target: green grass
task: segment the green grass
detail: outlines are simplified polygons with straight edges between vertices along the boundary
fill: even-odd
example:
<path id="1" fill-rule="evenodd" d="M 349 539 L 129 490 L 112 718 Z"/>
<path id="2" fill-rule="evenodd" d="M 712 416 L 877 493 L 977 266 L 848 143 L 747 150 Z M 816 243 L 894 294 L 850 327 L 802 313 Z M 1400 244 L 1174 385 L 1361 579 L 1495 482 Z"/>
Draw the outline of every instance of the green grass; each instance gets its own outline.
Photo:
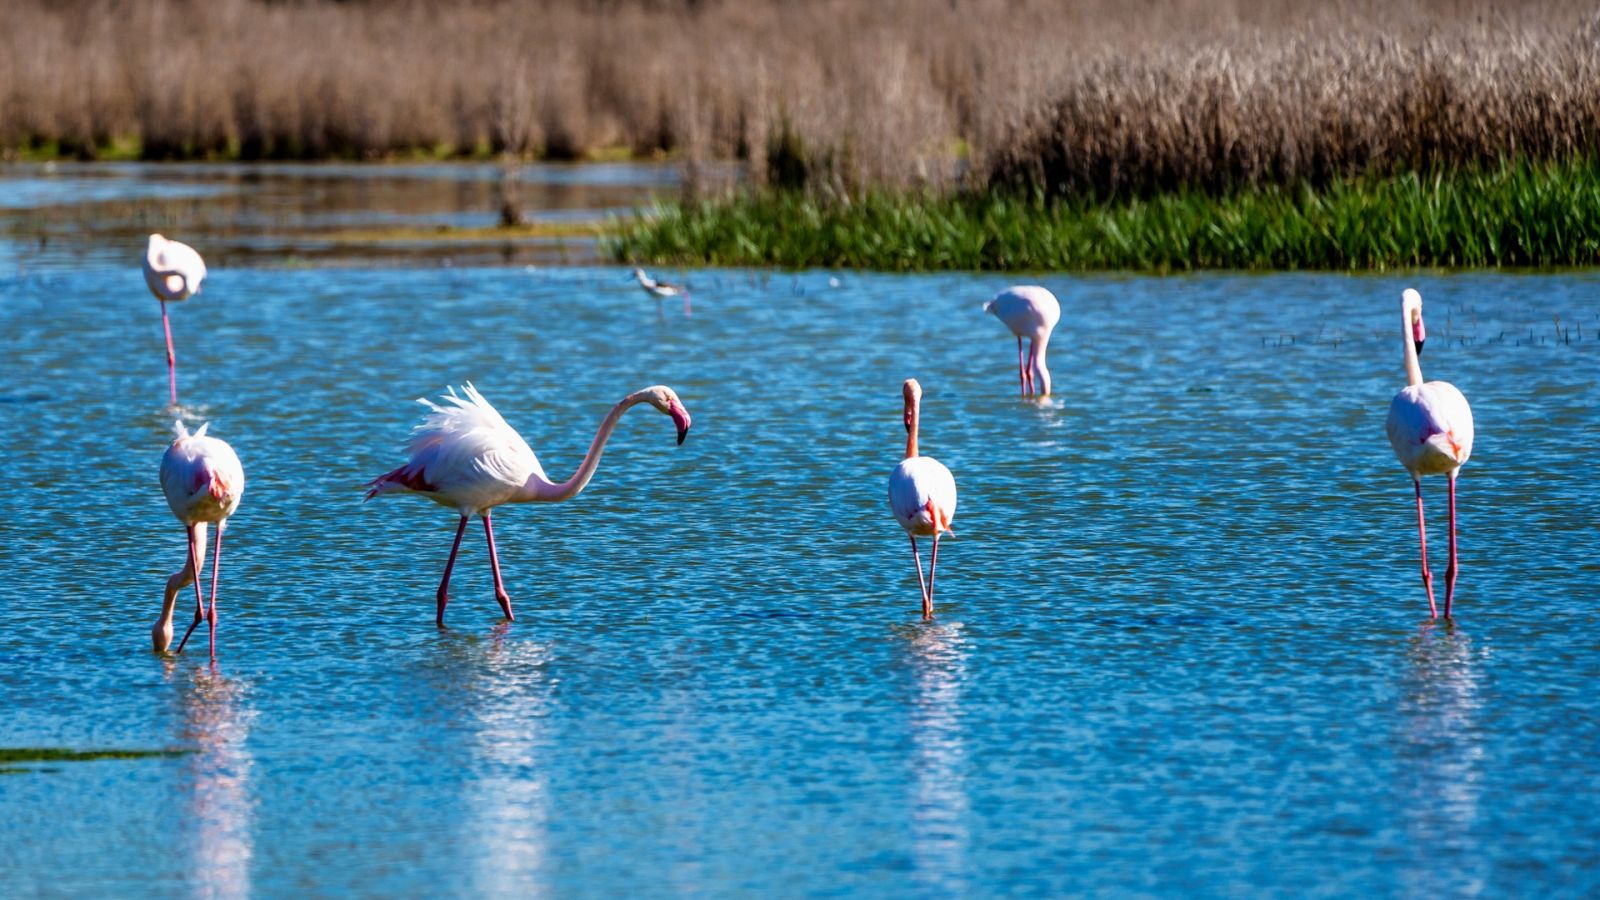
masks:
<path id="1" fill-rule="evenodd" d="M 74 750 L 59 748 L 0 748 L 0 775 L 59 771 L 53 768 L 35 768 L 20 764 L 29 764 L 45 762 L 74 762 L 113 759 L 137 759 L 157 757 L 175 757 L 185 755 L 193 751 L 177 749 L 147 750 L 128 749 Z"/>
<path id="2" fill-rule="evenodd" d="M 1096 203 L 991 195 L 936 196 L 875 194 L 853 201 L 819 199 L 790 192 L 745 193 L 727 200 L 659 206 L 620 223 L 604 245 L 617 261 L 737 266 L 842 267 L 887 270 L 1126 270 L 1163 272 L 1205 269 L 1264 270 L 1358 270 L 1419 267 L 1582 266 L 1600 264 L 1600 163 L 1599 159 L 1554 163 L 1513 163 L 1425 176 L 1417 174 L 1352 179 L 1321 187 L 1266 187 L 1220 195 L 1183 191 L 1150 198 Z"/>

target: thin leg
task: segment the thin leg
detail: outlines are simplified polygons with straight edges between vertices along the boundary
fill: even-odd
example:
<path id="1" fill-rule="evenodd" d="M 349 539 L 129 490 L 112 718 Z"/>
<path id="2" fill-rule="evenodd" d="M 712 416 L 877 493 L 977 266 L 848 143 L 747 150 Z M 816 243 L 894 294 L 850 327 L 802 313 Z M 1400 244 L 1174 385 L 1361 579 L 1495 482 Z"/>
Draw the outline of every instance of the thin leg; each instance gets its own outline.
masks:
<path id="1" fill-rule="evenodd" d="M 177 405 L 175 366 L 175 358 L 166 301 L 159 302 L 161 306 L 164 334 L 165 332 L 167 360 L 169 367 L 169 381 L 170 401 L 173 406 Z"/>
<path id="2" fill-rule="evenodd" d="M 1024 361 L 1024 353 L 1022 339 L 1019 335 L 1017 339 L 1018 356 L 1019 384 L 1021 396 L 1027 396 L 1027 384 Z"/>
<path id="3" fill-rule="evenodd" d="M 1420 480 L 1414 478 L 1421 554 L 1421 565 L 1422 579 L 1428 596 L 1431 617 L 1437 618 L 1438 614 L 1433 592 L 1431 573 L 1428 566 L 1427 558 L 1426 533 Z"/>
<path id="4" fill-rule="evenodd" d="M 510 598 L 504 587 L 498 562 L 494 540 L 490 513 L 486 512 L 482 515 L 492 569 L 496 597 L 508 621 L 515 621 Z"/>
<path id="5" fill-rule="evenodd" d="M 211 596 L 207 616 L 209 639 L 210 660 L 214 663 L 216 659 L 215 646 L 215 640 L 217 620 L 217 600 L 218 580 L 220 568 L 220 551 L 226 522 L 219 522 L 213 549 L 213 570 L 211 582 Z"/>
<path id="6" fill-rule="evenodd" d="M 663 302 L 661 296 L 655 296 L 658 315 L 658 321 L 664 321 L 665 319 Z"/>
<path id="7" fill-rule="evenodd" d="M 937 530 L 934 536 L 928 578 L 927 594 L 924 606 L 924 619 L 933 619 L 933 599 L 936 574 L 936 567 L 940 536 Z"/>
<path id="8" fill-rule="evenodd" d="M 1030 339 L 1025 369 L 1028 392 L 1029 396 L 1037 394 L 1037 388 L 1034 375 L 1034 368 L 1036 360 L 1036 347 L 1034 342 Z"/>
<path id="9" fill-rule="evenodd" d="M 196 610 L 194 618 L 177 647 L 176 653 L 181 653 L 191 634 L 204 618 L 205 613 L 200 584 L 200 558 L 204 552 L 203 546 L 199 543 L 199 530 L 205 526 L 199 524 L 189 525 L 189 553 L 190 579 L 194 587 L 196 602 Z"/>
<path id="10" fill-rule="evenodd" d="M 1456 537 L 1456 474 L 1452 472 L 1449 477 L 1449 545 L 1446 581 L 1444 617 L 1448 620 L 1451 616 L 1453 597 L 1458 571 L 1458 563 Z"/>
<path id="11" fill-rule="evenodd" d="M 910 540 L 919 581 L 919 590 L 922 601 L 923 615 L 925 619 L 931 617 L 931 606 L 927 583 L 924 578 L 919 554 L 914 536 L 910 536 Z"/>
<path id="12" fill-rule="evenodd" d="M 438 627 L 444 627 L 444 619 L 448 598 L 448 588 L 450 576 L 470 517 L 463 514 L 460 519 L 446 567 L 436 595 L 436 623 Z"/>
<path id="13" fill-rule="evenodd" d="M 689 291 L 685 290 L 683 293 L 683 299 L 684 303 L 683 310 L 685 317 L 691 317 L 692 315 L 690 296 Z"/>

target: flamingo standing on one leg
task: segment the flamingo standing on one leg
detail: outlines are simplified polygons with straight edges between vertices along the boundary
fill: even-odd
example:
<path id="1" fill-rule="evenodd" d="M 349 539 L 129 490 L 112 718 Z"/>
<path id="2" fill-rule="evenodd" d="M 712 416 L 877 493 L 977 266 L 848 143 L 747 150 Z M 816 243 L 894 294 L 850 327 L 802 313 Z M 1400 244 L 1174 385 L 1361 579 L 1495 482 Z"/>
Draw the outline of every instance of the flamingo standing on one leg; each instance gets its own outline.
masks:
<path id="1" fill-rule="evenodd" d="M 216 608 L 221 545 L 227 519 L 237 510 L 244 488 L 244 474 L 238 457 L 226 442 L 207 435 L 208 422 L 191 435 L 180 420 L 175 423 L 176 438 L 164 454 L 160 468 L 161 486 L 173 514 L 184 524 L 188 537 L 188 558 L 184 567 L 167 580 L 160 619 L 151 631 L 155 651 L 163 652 L 171 645 L 172 621 L 177 595 L 183 586 L 193 583 L 196 600 L 195 617 L 176 649 L 181 653 L 190 635 L 203 618 L 209 623 L 210 657 L 215 661 Z M 204 558 L 208 523 L 217 524 L 209 609 L 202 601 L 199 581 Z"/>
<path id="2" fill-rule="evenodd" d="M 956 509 L 957 493 L 954 479 L 948 468 L 933 458 L 917 454 L 922 390 L 916 379 L 909 379 L 903 384 L 904 420 L 908 435 L 905 458 L 892 472 L 889 479 L 889 500 L 892 512 L 910 538 L 922 596 L 923 619 L 932 619 L 934 580 L 941 532 L 954 533 L 949 527 Z M 933 546 L 927 579 L 924 583 L 920 558 L 915 539 L 917 535 L 932 536 Z"/>
<path id="3" fill-rule="evenodd" d="M 1051 393 L 1051 379 L 1046 363 L 1046 351 L 1052 332 L 1060 317 L 1060 306 L 1055 296 L 1042 286 L 1012 286 L 1002 291 L 992 300 L 984 304 L 983 311 L 995 314 L 1017 338 L 1019 377 L 1022 396 L 1033 394 L 1044 396 Z M 1029 340 L 1028 353 L 1024 356 L 1022 342 L 1025 337 Z"/>
<path id="4" fill-rule="evenodd" d="M 147 285 L 161 303 L 163 326 L 166 339 L 171 404 L 177 406 L 175 359 L 166 303 L 182 301 L 199 292 L 207 271 L 200 254 L 188 245 L 167 239 L 159 234 L 151 234 L 143 261 L 143 271 Z"/>
<path id="5" fill-rule="evenodd" d="M 683 311 L 686 316 L 692 315 L 690 304 L 690 294 L 688 289 L 684 286 L 654 279 L 649 276 L 640 268 L 634 268 L 632 274 L 639 284 L 647 293 L 656 298 L 658 306 L 658 314 L 662 314 L 660 301 L 664 298 L 682 295 L 683 299 Z"/>
<path id="6" fill-rule="evenodd" d="M 1443 380 L 1424 383 L 1418 359 L 1425 339 L 1421 296 L 1415 289 L 1406 289 L 1402 296 L 1404 359 L 1408 383 L 1392 399 L 1385 427 L 1396 456 L 1412 476 L 1415 487 L 1423 582 L 1428 596 L 1431 616 L 1438 617 L 1427 556 L 1421 477 L 1430 474 L 1447 474 L 1449 485 L 1449 542 L 1445 594 L 1445 618 L 1450 618 L 1458 568 L 1456 538 L 1456 480 L 1460 468 L 1470 457 L 1474 436 L 1471 408 L 1459 390 Z"/>
<path id="7" fill-rule="evenodd" d="M 397 492 L 414 492 L 459 512 L 460 518 L 452 548 L 436 596 L 436 623 L 443 627 L 450 576 L 470 515 L 482 517 L 493 575 L 495 594 L 507 620 L 514 620 L 511 600 L 503 585 L 492 530 L 491 509 L 505 503 L 566 501 L 581 492 L 595 473 L 606 442 L 626 409 L 645 402 L 673 418 L 680 446 L 688 433 L 692 419 L 675 393 L 668 386 L 653 386 L 628 394 L 605 416 L 578 471 L 565 482 L 555 483 L 546 476 L 529 445 L 469 382 L 460 397 L 452 387 L 441 405 L 419 398 L 431 411 L 415 429 L 407 446 L 410 462 L 369 482 L 366 498 Z"/>

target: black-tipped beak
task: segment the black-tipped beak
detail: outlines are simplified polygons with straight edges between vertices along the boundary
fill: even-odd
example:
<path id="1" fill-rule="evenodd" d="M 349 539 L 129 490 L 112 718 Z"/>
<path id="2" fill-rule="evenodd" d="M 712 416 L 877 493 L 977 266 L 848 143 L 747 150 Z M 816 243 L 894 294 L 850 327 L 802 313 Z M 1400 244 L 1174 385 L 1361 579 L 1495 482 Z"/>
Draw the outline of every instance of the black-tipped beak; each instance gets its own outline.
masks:
<path id="1" fill-rule="evenodd" d="M 684 442 L 689 432 L 688 426 L 684 426 L 677 429 L 677 445 L 681 446 Z"/>
<path id="2" fill-rule="evenodd" d="M 1414 340 L 1414 345 L 1415 351 L 1418 357 L 1421 355 L 1425 341 L 1426 340 Z"/>

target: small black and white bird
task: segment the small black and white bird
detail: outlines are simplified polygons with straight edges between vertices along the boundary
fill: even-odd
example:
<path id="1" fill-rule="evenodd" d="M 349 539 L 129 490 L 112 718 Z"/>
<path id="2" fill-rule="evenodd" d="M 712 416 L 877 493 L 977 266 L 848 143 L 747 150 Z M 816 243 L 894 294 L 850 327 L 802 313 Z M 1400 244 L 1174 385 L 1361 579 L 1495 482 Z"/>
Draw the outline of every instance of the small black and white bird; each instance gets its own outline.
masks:
<path id="1" fill-rule="evenodd" d="M 658 313 L 661 312 L 660 301 L 664 298 L 678 296 L 683 296 L 683 309 L 686 316 L 692 315 L 690 303 L 690 291 L 684 286 L 651 278 L 641 268 L 634 268 L 633 276 L 644 290 L 658 300 Z"/>

